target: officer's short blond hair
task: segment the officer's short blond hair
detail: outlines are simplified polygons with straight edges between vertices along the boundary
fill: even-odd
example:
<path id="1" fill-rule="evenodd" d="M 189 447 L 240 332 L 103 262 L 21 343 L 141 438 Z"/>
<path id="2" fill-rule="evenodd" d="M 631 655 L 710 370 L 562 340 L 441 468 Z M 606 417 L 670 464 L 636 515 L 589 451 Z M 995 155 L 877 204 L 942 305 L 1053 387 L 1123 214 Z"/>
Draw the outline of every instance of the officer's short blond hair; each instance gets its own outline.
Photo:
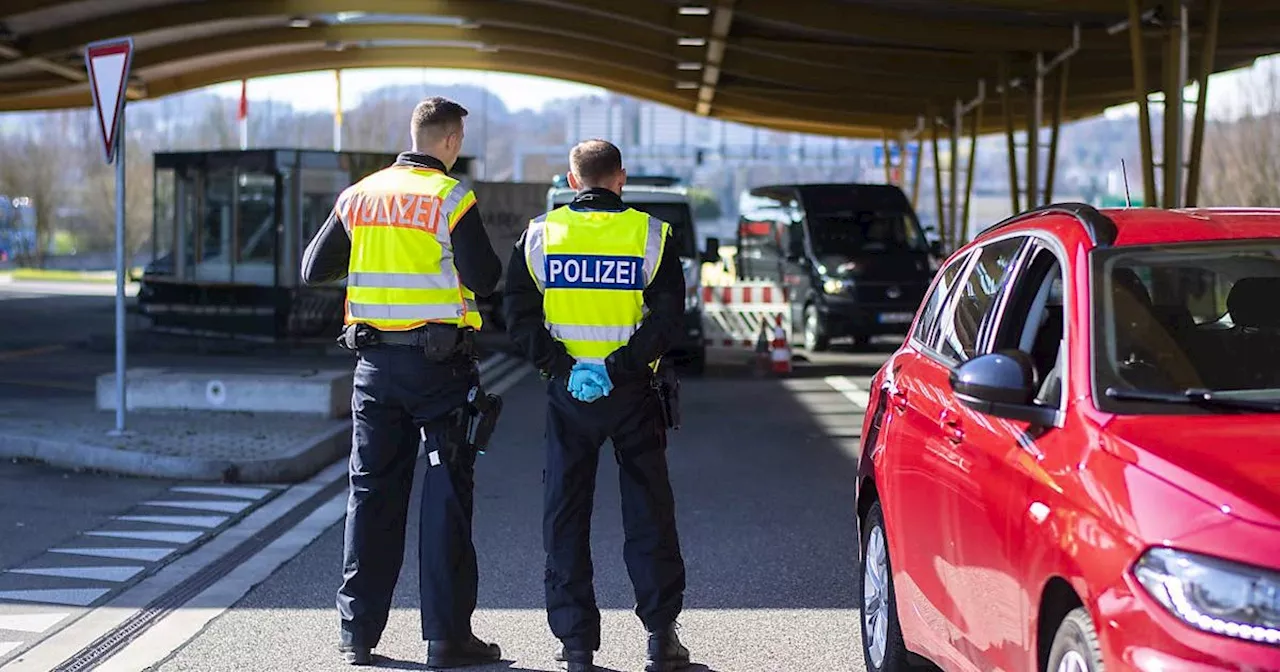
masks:
<path id="1" fill-rule="evenodd" d="M 605 140 L 596 138 L 584 141 L 575 146 L 570 153 L 570 169 L 586 186 L 591 187 L 619 174 L 622 169 L 622 159 L 620 151 L 615 145 Z"/>

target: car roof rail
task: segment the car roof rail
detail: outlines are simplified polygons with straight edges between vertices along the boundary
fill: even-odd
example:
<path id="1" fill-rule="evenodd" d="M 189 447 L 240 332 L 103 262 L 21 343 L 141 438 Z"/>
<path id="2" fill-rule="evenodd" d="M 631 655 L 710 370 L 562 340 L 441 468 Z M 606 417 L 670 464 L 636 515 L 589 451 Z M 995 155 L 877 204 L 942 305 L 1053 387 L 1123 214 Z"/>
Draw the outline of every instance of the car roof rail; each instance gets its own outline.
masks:
<path id="1" fill-rule="evenodd" d="M 1067 214 L 1076 218 L 1085 228 L 1094 244 L 1100 246 L 1109 246 L 1113 244 L 1118 234 L 1118 228 L 1114 221 L 1089 204 L 1074 202 L 1061 202 L 1036 207 L 1016 214 L 998 222 L 980 232 L 979 236 L 987 235 L 1000 229 L 1023 221 L 1034 215 L 1049 213 Z"/>

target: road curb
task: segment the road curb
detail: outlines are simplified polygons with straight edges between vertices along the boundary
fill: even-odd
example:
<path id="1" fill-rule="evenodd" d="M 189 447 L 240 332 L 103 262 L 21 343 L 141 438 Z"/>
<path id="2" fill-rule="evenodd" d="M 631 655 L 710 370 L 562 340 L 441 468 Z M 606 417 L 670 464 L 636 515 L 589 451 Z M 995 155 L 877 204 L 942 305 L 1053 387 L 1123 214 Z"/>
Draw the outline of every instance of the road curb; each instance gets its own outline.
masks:
<path id="1" fill-rule="evenodd" d="M 0 458 L 28 459 L 61 468 L 96 470 L 132 476 L 197 481 L 237 483 L 297 483 L 307 479 L 350 452 L 353 421 L 348 417 L 329 420 L 323 429 L 308 437 L 287 454 L 258 460 L 232 460 L 166 455 L 125 450 L 91 443 L 57 440 L 18 434 L 0 433 Z M 496 353 L 480 364 L 481 376 L 489 386 L 499 377 L 511 374 L 522 366 L 522 361 L 501 353 Z"/>
<path id="2" fill-rule="evenodd" d="M 348 419 L 332 420 L 329 426 L 304 440 L 286 455 L 258 460 L 231 460 L 184 456 L 163 455 L 125 450 L 87 443 L 54 440 L 23 435 L 0 434 L 0 457 L 33 460 L 56 467 L 104 471 L 133 476 L 199 481 L 238 483 L 293 483 L 308 479 L 349 450 L 352 422 Z"/>

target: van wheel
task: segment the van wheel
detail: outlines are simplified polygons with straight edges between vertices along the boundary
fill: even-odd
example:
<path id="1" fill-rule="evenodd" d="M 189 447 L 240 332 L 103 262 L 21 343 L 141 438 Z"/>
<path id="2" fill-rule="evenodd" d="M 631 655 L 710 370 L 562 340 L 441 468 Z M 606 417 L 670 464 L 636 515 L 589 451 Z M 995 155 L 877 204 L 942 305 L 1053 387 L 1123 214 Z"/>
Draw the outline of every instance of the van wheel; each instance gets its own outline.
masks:
<path id="1" fill-rule="evenodd" d="M 861 548 L 861 566 L 859 586 L 862 597 L 861 624 L 864 659 L 868 672 L 899 672 L 911 669 L 899 623 L 881 503 L 874 502 L 864 521 Z"/>
<path id="2" fill-rule="evenodd" d="M 1104 668 L 1097 636 L 1092 620 L 1084 606 L 1070 611 L 1057 630 L 1049 656 L 1048 672 L 1103 672 Z"/>
<path id="3" fill-rule="evenodd" d="M 816 307 L 811 304 L 804 309 L 804 325 L 803 330 L 804 346 L 807 351 L 814 352 L 827 351 L 830 345 L 830 337 L 826 332 Z"/>

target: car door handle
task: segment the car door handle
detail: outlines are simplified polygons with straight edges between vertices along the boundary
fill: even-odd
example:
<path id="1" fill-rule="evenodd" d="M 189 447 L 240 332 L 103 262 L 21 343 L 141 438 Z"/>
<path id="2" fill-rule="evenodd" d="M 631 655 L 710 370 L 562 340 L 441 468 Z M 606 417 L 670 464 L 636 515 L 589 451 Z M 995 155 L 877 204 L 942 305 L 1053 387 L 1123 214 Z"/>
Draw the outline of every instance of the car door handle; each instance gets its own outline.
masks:
<path id="1" fill-rule="evenodd" d="M 894 389 L 890 395 L 890 402 L 895 411 L 903 412 L 908 408 L 908 399 L 906 391 L 901 389 Z"/>
<path id="2" fill-rule="evenodd" d="M 941 418 L 942 431 L 947 440 L 954 444 L 959 444 L 963 442 L 964 436 L 964 432 L 958 415 L 950 411 L 944 411 Z"/>

